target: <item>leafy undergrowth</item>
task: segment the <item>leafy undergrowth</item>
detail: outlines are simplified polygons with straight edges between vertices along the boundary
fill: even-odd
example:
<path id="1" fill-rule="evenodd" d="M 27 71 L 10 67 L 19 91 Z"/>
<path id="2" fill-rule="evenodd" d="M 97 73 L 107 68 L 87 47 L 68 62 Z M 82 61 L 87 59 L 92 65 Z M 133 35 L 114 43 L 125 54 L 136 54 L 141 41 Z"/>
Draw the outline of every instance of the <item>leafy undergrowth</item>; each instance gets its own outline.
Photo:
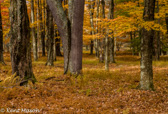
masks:
<path id="1" fill-rule="evenodd" d="M 11 63 L 10 62 L 9 54 L 5 54 L 5 61 L 8 66 L 2 66 L 0 63 L 0 80 L 2 80 L 0 87 L 0 109 L 2 108 L 21 109 L 19 108 L 34 109 L 40 109 L 41 113 L 103 113 L 107 114 L 114 113 L 132 114 L 137 113 L 145 114 L 146 113 L 160 113 L 164 114 L 168 113 L 168 62 L 166 57 L 162 57 L 160 62 L 154 62 L 154 81 L 155 91 L 145 91 L 134 89 L 138 86 L 140 77 L 140 69 L 139 62 L 140 58 L 137 56 L 117 56 L 115 64 L 110 64 L 110 71 L 106 72 L 104 69 L 104 63 L 99 63 L 96 57 L 88 54 L 84 54 L 83 65 L 83 75 L 76 78 L 69 75 L 63 75 L 63 57 L 58 57 L 53 67 L 45 66 L 46 57 L 41 57 L 38 62 L 33 62 L 33 70 L 38 82 L 34 85 L 29 82 L 29 87 L 20 87 L 16 85 L 9 85 L 3 82 L 11 77 L 12 77 Z"/>

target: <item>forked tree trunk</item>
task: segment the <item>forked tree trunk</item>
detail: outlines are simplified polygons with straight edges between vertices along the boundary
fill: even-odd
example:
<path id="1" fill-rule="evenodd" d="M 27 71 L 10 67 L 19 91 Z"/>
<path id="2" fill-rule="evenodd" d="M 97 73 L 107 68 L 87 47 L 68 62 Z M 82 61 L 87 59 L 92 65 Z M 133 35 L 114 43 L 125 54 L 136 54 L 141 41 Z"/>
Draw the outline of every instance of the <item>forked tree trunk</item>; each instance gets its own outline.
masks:
<path id="1" fill-rule="evenodd" d="M 68 71 L 69 62 L 70 48 L 70 41 L 71 35 L 70 37 L 71 30 L 70 23 L 66 15 L 62 6 L 62 4 L 60 0 L 47 0 L 47 4 L 48 4 L 53 15 L 55 21 L 57 25 L 60 35 L 60 36 L 62 39 L 63 44 L 64 58 L 64 73 L 65 75 Z"/>
<path id="2" fill-rule="evenodd" d="M 68 19 L 65 13 L 61 3 L 61 0 L 47 0 L 47 2 L 51 10 L 55 20 L 58 27 L 59 32 L 63 42 L 64 56 L 64 73 L 67 73 L 69 66 L 69 62 L 70 64 L 70 72 L 73 74 L 78 74 L 81 72 L 82 68 L 82 58 L 83 36 L 83 23 L 84 5 L 84 0 L 74 0 L 73 7 L 69 9 L 73 11 L 74 12 L 70 12 L 72 17 L 72 19 L 70 18 Z"/>
<path id="3" fill-rule="evenodd" d="M 11 58 L 12 70 L 12 74 L 15 74 L 21 78 L 21 82 L 20 85 L 25 85 L 30 79 L 34 84 L 36 80 L 33 73 L 32 66 L 31 53 L 30 34 L 29 20 L 27 12 L 26 0 L 12 0 L 10 1 L 10 5 L 11 29 L 11 38 L 10 42 L 11 46 Z"/>
<path id="4" fill-rule="evenodd" d="M 53 59 L 53 52 L 54 54 L 53 50 L 54 38 L 54 26 L 53 17 L 51 12 L 48 6 L 47 4 L 47 29 L 48 33 L 47 42 L 47 59 L 48 57 L 46 65 L 51 66 L 55 65 L 54 64 L 53 61 L 54 57 Z"/>
<path id="5" fill-rule="evenodd" d="M 152 52 L 153 44 L 154 30 L 146 30 L 144 27 L 142 30 L 141 47 L 141 72 L 140 76 L 141 76 L 139 88 L 145 90 L 152 90 L 154 89 L 153 80 L 153 76 L 152 59 Z M 143 17 L 144 21 L 153 21 L 154 19 L 155 0 L 145 0 L 144 5 L 145 3 L 144 9 L 144 13 Z"/>
<path id="6" fill-rule="evenodd" d="M 31 29 L 33 44 L 33 53 L 34 61 L 37 61 L 38 59 L 38 54 L 37 50 L 38 52 L 37 47 L 37 38 L 35 32 L 35 28 L 33 24 L 33 26 Z M 31 0 L 31 21 L 32 25 L 35 21 L 34 16 L 34 0 Z"/>
<path id="7" fill-rule="evenodd" d="M 0 63 L 6 64 L 4 63 L 3 54 L 3 35 L 2 22 L 1 9 L 1 3 L 0 6 Z"/>

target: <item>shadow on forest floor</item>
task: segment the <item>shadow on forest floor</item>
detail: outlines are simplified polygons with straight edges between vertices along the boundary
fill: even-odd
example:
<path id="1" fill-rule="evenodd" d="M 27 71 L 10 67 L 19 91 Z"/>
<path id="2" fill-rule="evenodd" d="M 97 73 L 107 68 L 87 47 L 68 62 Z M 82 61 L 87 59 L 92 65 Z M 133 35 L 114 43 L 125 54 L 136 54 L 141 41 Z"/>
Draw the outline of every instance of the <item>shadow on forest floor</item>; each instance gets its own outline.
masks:
<path id="1" fill-rule="evenodd" d="M 110 64 L 110 71 L 106 72 L 104 69 L 104 63 L 99 63 L 97 58 L 94 55 L 84 54 L 83 63 L 83 75 L 78 77 L 79 78 L 70 77 L 70 75 L 63 75 L 63 57 L 57 57 L 57 61 L 55 62 L 53 67 L 45 66 L 45 63 L 48 57 L 40 57 L 39 61 L 33 63 L 33 71 L 38 81 L 34 86 L 30 81 L 28 87 L 22 87 L 11 85 L 1 82 L 0 85 L 0 109 L 4 108 L 17 109 L 25 108 L 26 109 L 39 109 L 41 113 L 108 113 L 122 113 L 126 114 L 131 113 L 168 113 L 168 85 L 167 87 L 168 79 L 168 60 L 168 56 L 161 57 L 161 61 L 154 61 L 154 81 L 155 91 L 143 91 L 134 89 L 138 86 L 140 77 L 140 57 L 128 55 L 126 56 L 121 55 L 116 57 L 116 64 Z M 5 54 L 5 61 L 8 65 L 3 67 L 0 63 L 0 80 L 6 80 L 10 79 L 11 75 L 11 65 L 10 61 L 9 54 Z"/>

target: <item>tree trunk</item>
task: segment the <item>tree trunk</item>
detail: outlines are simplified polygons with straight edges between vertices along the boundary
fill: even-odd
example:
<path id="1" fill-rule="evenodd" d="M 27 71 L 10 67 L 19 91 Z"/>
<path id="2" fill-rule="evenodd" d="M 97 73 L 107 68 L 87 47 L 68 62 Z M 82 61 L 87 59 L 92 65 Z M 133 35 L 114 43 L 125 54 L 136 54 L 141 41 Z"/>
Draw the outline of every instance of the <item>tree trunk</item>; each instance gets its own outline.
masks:
<path id="1" fill-rule="evenodd" d="M 155 31 L 154 44 L 155 58 L 156 61 L 159 61 L 160 59 L 160 49 L 161 51 L 160 45 L 161 41 L 160 43 L 160 31 Z M 159 13 L 159 1 L 157 1 L 157 13 Z M 160 24 L 160 19 L 158 19 L 158 24 Z"/>
<path id="2" fill-rule="evenodd" d="M 93 40 L 91 40 L 90 47 L 90 55 L 93 55 L 93 50 L 94 44 Z"/>
<path id="3" fill-rule="evenodd" d="M 41 35 L 40 24 L 40 5 L 39 0 L 37 0 L 37 18 L 36 16 L 37 22 L 37 45 L 38 53 L 38 57 L 40 57 L 40 41 L 41 37 L 40 39 Z"/>
<path id="4" fill-rule="evenodd" d="M 12 70 L 12 74 L 15 74 L 20 77 L 21 81 L 20 85 L 24 85 L 27 84 L 28 80 L 31 80 L 34 84 L 36 80 L 34 76 L 32 68 L 31 53 L 30 35 L 29 20 L 27 12 L 26 0 L 12 0 L 10 1 L 10 5 L 11 29 L 11 37 L 10 41 L 11 49 L 11 58 Z"/>
<path id="5" fill-rule="evenodd" d="M 70 64 L 71 69 L 70 67 L 70 72 L 73 74 L 77 74 L 77 75 L 81 73 L 82 67 L 82 57 L 83 53 L 82 55 L 83 45 L 83 26 L 84 10 L 84 6 L 85 0 L 74 0 L 73 9 L 73 14 L 71 26 L 72 27 L 71 30 L 71 47 L 70 56 L 70 60 L 71 66 Z"/>
<path id="6" fill-rule="evenodd" d="M 153 80 L 153 76 L 152 59 L 152 52 L 153 44 L 154 30 L 146 30 L 144 27 L 142 30 L 141 47 L 141 78 L 139 88 L 145 90 L 152 90 L 154 89 Z M 144 21 L 153 21 L 154 19 L 155 0 L 145 0 L 144 5 L 145 3 L 144 9 L 144 13 L 143 17 Z"/>
<path id="7" fill-rule="evenodd" d="M 133 42 L 132 31 L 130 33 L 131 45 L 132 55 L 135 55 L 135 48 Z M 134 38 L 135 40 L 135 37 Z"/>
<path id="8" fill-rule="evenodd" d="M 47 4 L 47 29 L 48 33 L 47 42 L 47 61 L 46 65 L 51 66 L 53 66 L 54 65 L 53 60 L 54 60 L 53 55 L 54 52 L 53 51 L 54 37 L 54 26 L 53 17 L 51 12 Z"/>
<path id="9" fill-rule="evenodd" d="M 90 4 L 89 3 L 89 8 L 90 12 L 89 10 L 90 16 L 90 22 L 92 30 L 91 31 L 91 35 L 92 35 L 96 34 L 94 33 L 94 29 L 93 16 L 94 11 L 92 10 L 94 9 L 93 2 L 92 4 L 90 0 L 89 0 Z M 91 48 L 90 52 L 91 56 L 93 53 L 94 41 L 92 39 L 91 42 L 90 47 L 91 45 L 90 50 Z M 95 47 L 96 47 L 96 46 L 95 45 Z"/>
<path id="10" fill-rule="evenodd" d="M 33 53 L 34 61 L 37 61 L 38 59 L 37 45 L 37 38 L 35 33 L 35 29 L 34 24 L 31 29 L 32 34 L 33 46 Z M 31 23 L 33 24 L 35 22 L 34 15 L 34 0 L 31 0 Z"/>
<path id="11" fill-rule="evenodd" d="M 42 2 L 43 1 L 39 0 L 39 14 L 40 28 L 40 33 L 41 37 L 40 35 L 41 39 L 41 44 L 42 52 L 42 56 L 45 56 L 45 31 L 44 28 L 45 30 L 44 26 L 45 28 L 44 23 L 42 23 L 43 17 L 42 15 L 44 13 L 42 11 L 44 11 L 44 12 L 46 11 L 42 9 Z M 44 15 L 45 15 L 46 14 L 44 14 Z"/>
<path id="12" fill-rule="evenodd" d="M 100 54 L 99 53 L 99 40 L 96 36 L 96 55 L 99 59 Z M 97 6 L 96 19 L 98 19 L 99 17 L 99 10 L 100 4 L 100 0 L 97 0 L 96 4 L 97 2 Z M 98 34 L 98 21 L 96 20 L 96 26 L 97 24 L 96 29 L 96 34 Z"/>
<path id="13" fill-rule="evenodd" d="M 110 61 L 111 63 L 115 63 L 114 52 L 114 32 L 112 32 L 112 36 L 113 35 L 111 39 L 110 37 L 110 43 L 109 41 L 110 45 Z M 109 18 L 108 16 L 109 19 L 114 19 L 114 0 L 110 0 L 109 14 Z"/>
<path id="14" fill-rule="evenodd" d="M 70 23 L 66 15 L 62 6 L 62 4 L 60 0 L 47 0 L 47 4 L 48 4 L 51 11 L 53 15 L 55 21 L 57 25 L 60 35 L 60 36 L 62 39 L 63 44 L 64 58 L 64 73 L 65 75 L 68 71 L 69 62 L 70 48 L 70 44 L 71 34 L 70 36 L 71 30 Z"/>
<path id="15" fill-rule="evenodd" d="M 166 34 L 166 38 L 168 38 L 168 13 L 166 13 L 165 19 L 166 23 L 167 33 Z M 166 52 L 167 54 L 168 56 L 168 51 Z M 168 46 L 168 43 L 167 44 Z"/>
<path id="16" fill-rule="evenodd" d="M 60 38 L 56 38 L 56 55 L 58 56 L 62 56 L 61 51 L 60 42 L 61 44 L 60 40 L 62 40 Z"/>
<path id="17" fill-rule="evenodd" d="M 64 54 L 64 73 L 66 73 L 68 72 L 69 64 L 70 66 L 70 72 L 73 74 L 78 74 L 81 72 L 82 68 L 82 58 L 83 38 L 83 24 L 84 6 L 84 0 L 74 0 L 73 4 L 72 4 L 73 6 L 70 5 L 68 6 L 73 8 L 68 9 L 71 11 L 69 13 L 72 17 L 68 19 L 64 11 L 60 0 L 47 0 L 47 2 L 51 10 L 55 20 L 58 27 L 59 32 L 63 42 Z M 71 12 L 72 11 L 74 12 Z"/>
<path id="18" fill-rule="evenodd" d="M 0 62 L 4 64 L 6 63 L 4 63 L 3 54 L 3 33 L 2 22 L 1 9 L 1 3 L 0 5 Z"/>
<path id="19" fill-rule="evenodd" d="M 56 51 L 56 41 L 55 37 L 57 37 L 57 34 L 55 26 L 54 29 L 54 38 L 53 43 L 54 41 L 53 47 L 54 51 L 53 49 L 53 60 L 56 61 L 56 54 L 57 56 Z M 54 24 L 54 20 L 53 18 L 53 22 Z"/>

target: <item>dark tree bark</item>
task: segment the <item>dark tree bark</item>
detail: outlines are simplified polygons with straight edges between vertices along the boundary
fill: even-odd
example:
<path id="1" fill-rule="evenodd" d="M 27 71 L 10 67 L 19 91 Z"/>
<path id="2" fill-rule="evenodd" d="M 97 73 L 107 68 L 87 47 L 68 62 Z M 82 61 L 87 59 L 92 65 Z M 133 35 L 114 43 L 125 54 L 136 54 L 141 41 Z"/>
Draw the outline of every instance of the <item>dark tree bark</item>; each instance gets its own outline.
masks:
<path id="1" fill-rule="evenodd" d="M 99 53 L 100 44 L 99 46 L 100 41 L 99 43 L 100 40 L 96 37 L 96 42 L 95 40 L 96 46 L 96 55 L 99 59 L 100 54 Z M 97 20 L 99 17 L 99 11 L 100 7 L 99 9 L 100 5 L 100 0 L 97 0 L 96 2 L 97 6 L 96 17 Z M 96 35 L 98 32 L 98 21 L 96 21 L 96 26 L 97 24 L 96 29 Z"/>
<path id="2" fill-rule="evenodd" d="M 89 10 L 90 14 L 90 21 L 91 27 L 92 29 L 90 34 L 93 35 L 95 34 L 94 29 L 93 17 L 94 11 L 93 12 L 94 8 L 94 4 L 90 2 L 92 1 L 88 0 L 89 3 L 90 1 L 89 8 L 90 12 Z M 94 40 L 91 40 L 90 49 L 90 53 L 92 56 L 93 52 L 94 44 Z M 95 48 L 96 53 L 97 53 L 96 49 L 96 45 Z"/>
<path id="3" fill-rule="evenodd" d="M 53 60 L 54 60 L 53 55 L 54 51 L 53 53 L 54 38 L 54 26 L 53 17 L 51 12 L 47 4 L 47 29 L 48 33 L 47 40 L 47 57 L 48 57 L 46 65 L 51 66 L 53 66 L 54 65 Z"/>
<path id="4" fill-rule="evenodd" d="M 166 23 L 167 33 L 168 36 L 168 13 L 166 13 L 165 19 Z"/>
<path id="5" fill-rule="evenodd" d="M 110 37 L 110 41 L 109 39 L 110 43 L 109 41 L 110 45 L 110 61 L 111 63 L 115 63 L 115 60 L 114 55 L 115 57 L 114 50 L 114 34 L 111 39 Z M 109 19 L 114 19 L 114 0 L 110 0 L 109 14 Z M 112 33 L 113 35 L 113 32 Z"/>
<path id="6" fill-rule="evenodd" d="M 5 65 L 5 63 L 3 57 L 3 33 L 2 22 L 1 9 L 1 3 L 0 6 L 0 62 Z"/>
<path id="7" fill-rule="evenodd" d="M 168 14 L 167 12 L 165 17 L 166 23 L 166 27 L 167 29 L 166 38 L 168 38 Z M 168 52 L 167 50 L 167 54 L 168 56 Z"/>
<path id="8" fill-rule="evenodd" d="M 91 40 L 90 47 L 90 55 L 93 55 L 93 50 L 94 44 L 93 40 Z"/>
<path id="9" fill-rule="evenodd" d="M 11 29 L 11 38 L 10 42 L 11 48 L 11 58 L 12 70 L 12 74 L 15 74 L 21 78 L 21 82 L 20 85 L 25 85 L 30 79 L 34 84 L 36 80 L 34 76 L 32 68 L 31 53 L 30 34 L 29 20 L 27 12 L 26 0 L 12 0 L 10 1 L 10 5 Z"/>
<path id="10" fill-rule="evenodd" d="M 144 28 L 142 30 L 141 47 L 141 76 L 139 88 L 145 90 L 152 90 L 154 89 L 153 80 L 153 76 L 152 59 L 152 52 L 153 44 L 154 30 L 149 30 L 149 31 Z M 143 17 L 144 21 L 154 21 L 154 14 L 155 4 L 155 0 L 145 0 L 144 4 L 145 4 L 144 8 L 144 12 Z"/>
<path id="11" fill-rule="evenodd" d="M 60 42 L 61 39 L 60 38 L 56 38 L 56 55 L 58 56 L 62 56 L 61 51 L 60 45 L 61 41 Z"/>
<path id="12" fill-rule="evenodd" d="M 154 44 L 154 50 L 155 54 L 154 52 L 155 56 L 155 60 L 158 61 L 160 60 L 160 49 L 161 51 L 160 45 L 161 41 L 160 43 L 160 31 L 155 31 Z M 157 0 L 157 13 L 159 13 L 159 3 Z M 160 19 L 156 20 L 158 21 L 158 24 L 160 24 Z"/>

